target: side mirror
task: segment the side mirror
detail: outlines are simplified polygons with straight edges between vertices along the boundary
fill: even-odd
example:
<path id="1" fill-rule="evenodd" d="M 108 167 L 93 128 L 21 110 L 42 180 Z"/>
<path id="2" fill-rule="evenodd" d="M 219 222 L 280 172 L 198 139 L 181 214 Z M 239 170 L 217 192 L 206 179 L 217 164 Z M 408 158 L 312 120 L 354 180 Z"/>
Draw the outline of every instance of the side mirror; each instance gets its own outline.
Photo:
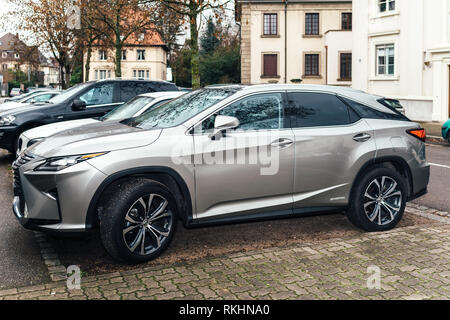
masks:
<path id="1" fill-rule="evenodd" d="M 73 111 L 82 111 L 86 109 L 86 102 L 85 102 L 81 100 L 77 99 L 75 100 L 74 100 L 71 107 Z"/>
<path id="2" fill-rule="evenodd" d="M 35 99 L 31 99 L 30 102 L 32 104 L 36 103 L 36 100 Z"/>
<path id="3" fill-rule="evenodd" d="M 239 127 L 240 123 L 238 119 L 234 117 L 218 115 L 215 120 L 215 125 L 213 133 L 210 134 L 209 137 L 212 140 L 219 140 L 223 135 L 225 131 Z"/>

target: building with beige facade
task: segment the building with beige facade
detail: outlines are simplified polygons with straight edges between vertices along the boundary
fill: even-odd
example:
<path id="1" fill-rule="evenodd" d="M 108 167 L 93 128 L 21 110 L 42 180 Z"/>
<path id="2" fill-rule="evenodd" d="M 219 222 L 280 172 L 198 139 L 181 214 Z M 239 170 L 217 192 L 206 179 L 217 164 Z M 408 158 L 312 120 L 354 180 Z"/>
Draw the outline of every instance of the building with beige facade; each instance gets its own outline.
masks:
<path id="1" fill-rule="evenodd" d="M 167 80 L 167 53 L 168 49 L 161 37 L 157 32 L 151 31 L 146 31 L 136 35 L 132 35 L 123 48 L 122 55 L 121 69 L 122 73 L 122 78 L 134 79 L 157 80 Z M 115 51 L 112 49 L 106 49 L 102 46 L 96 45 L 93 49 L 90 62 L 89 80 L 98 80 L 102 79 L 115 78 Z M 87 54 L 85 52 L 84 57 L 84 65 L 86 65 Z"/>
<path id="2" fill-rule="evenodd" d="M 237 19 L 241 26 L 241 76 L 242 82 L 247 84 L 272 83 L 298 83 L 340 85 L 350 86 L 352 79 L 352 1 L 337 0 L 319 1 L 292 0 L 288 1 L 278 0 L 237 0 Z"/>
<path id="3" fill-rule="evenodd" d="M 443 122 L 450 118 L 450 0 L 358 0 L 353 2 L 354 23 L 353 56 L 353 87 L 362 90 L 400 100 L 406 111 L 406 115 L 414 120 Z"/>

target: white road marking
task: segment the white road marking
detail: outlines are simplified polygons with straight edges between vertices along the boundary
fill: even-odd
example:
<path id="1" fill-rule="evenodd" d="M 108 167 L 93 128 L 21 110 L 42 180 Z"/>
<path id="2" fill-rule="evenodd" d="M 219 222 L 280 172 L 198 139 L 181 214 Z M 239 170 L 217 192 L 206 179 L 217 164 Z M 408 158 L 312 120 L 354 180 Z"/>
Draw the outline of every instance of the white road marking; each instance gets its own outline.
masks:
<path id="1" fill-rule="evenodd" d="M 439 164 L 429 163 L 432 167 L 433 166 L 444 168 L 450 169 L 450 166 L 444 165 Z"/>

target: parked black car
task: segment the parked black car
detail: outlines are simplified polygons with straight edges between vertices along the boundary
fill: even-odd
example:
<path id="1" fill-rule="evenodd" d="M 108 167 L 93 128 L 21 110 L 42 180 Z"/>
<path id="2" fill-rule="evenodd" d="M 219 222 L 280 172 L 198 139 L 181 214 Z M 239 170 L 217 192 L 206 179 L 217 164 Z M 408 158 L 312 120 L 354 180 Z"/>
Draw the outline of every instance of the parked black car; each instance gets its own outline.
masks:
<path id="1" fill-rule="evenodd" d="M 14 154 L 17 148 L 18 138 L 21 133 L 32 128 L 51 123 L 62 121 L 86 118 L 100 117 L 117 107 L 130 100 L 137 95 L 150 92 L 169 91 L 178 91 L 177 86 L 169 82 L 159 81 L 127 80 L 101 80 L 79 84 L 63 92 L 46 103 L 30 105 L 0 113 L 0 148 L 7 149 Z"/>

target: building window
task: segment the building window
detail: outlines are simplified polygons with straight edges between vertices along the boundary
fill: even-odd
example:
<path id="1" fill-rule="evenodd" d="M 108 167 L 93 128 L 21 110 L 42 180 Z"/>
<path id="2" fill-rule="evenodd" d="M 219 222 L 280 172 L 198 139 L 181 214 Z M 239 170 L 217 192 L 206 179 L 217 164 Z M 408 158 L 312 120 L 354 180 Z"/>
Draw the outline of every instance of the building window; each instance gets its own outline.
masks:
<path id="1" fill-rule="evenodd" d="M 306 13 L 305 22 L 305 34 L 308 35 L 319 35 L 319 13 Z"/>
<path id="2" fill-rule="evenodd" d="M 395 0 L 379 0 L 379 8 L 380 12 L 394 11 L 395 9 Z"/>
<path id="3" fill-rule="evenodd" d="M 278 61 L 277 54 L 264 54 L 263 57 L 263 76 L 268 77 L 277 77 L 278 75 Z"/>
<path id="4" fill-rule="evenodd" d="M 126 56 L 127 51 L 126 50 L 122 50 L 122 60 L 126 60 L 127 59 Z"/>
<path id="5" fill-rule="evenodd" d="M 340 53 L 340 80 L 351 80 L 352 76 L 352 53 Z"/>
<path id="6" fill-rule="evenodd" d="M 307 76 L 319 76 L 319 54 L 305 54 L 305 66 L 304 75 Z"/>
<path id="7" fill-rule="evenodd" d="M 2 70 L 5 71 L 7 70 L 7 64 L 3 64 L 2 66 Z"/>
<path id="8" fill-rule="evenodd" d="M 137 50 L 137 60 L 141 61 L 145 60 L 145 50 Z"/>
<path id="9" fill-rule="evenodd" d="M 2 58 L 7 58 L 7 52 L 2 52 Z"/>
<path id="10" fill-rule="evenodd" d="M 352 13 L 342 13 L 342 30 L 352 30 Z"/>
<path id="11" fill-rule="evenodd" d="M 133 78 L 138 79 L 150 79 L 150 71 L 148 70 L 133 70 Z"/>
<path id="12" fill-rule="evenodd" d="M 376 64 L 377 70 L 377 75 L 395 75 L 395 49 L 393 44 L 389 45 L 381 45 L 376 47 L 377 65 Z"/>
<path id="13" fill-rule="evenodd" d="M 277 35 L 277 14 L 264 14 L 264 22 L 263 31 L 264 35 Z"/>
<path id="14" fill-rule="evenodd" d="M 20 55 L 17 53 L 15 53 L 15 58 L 18 59 L 20 58 Z"/>
<path id="15" fill-rule="evenodd" d="M 99 60 L 103 61 L 107 60 L 107 54 L 105 50 L 100 50 L 99 53 Z"/>

